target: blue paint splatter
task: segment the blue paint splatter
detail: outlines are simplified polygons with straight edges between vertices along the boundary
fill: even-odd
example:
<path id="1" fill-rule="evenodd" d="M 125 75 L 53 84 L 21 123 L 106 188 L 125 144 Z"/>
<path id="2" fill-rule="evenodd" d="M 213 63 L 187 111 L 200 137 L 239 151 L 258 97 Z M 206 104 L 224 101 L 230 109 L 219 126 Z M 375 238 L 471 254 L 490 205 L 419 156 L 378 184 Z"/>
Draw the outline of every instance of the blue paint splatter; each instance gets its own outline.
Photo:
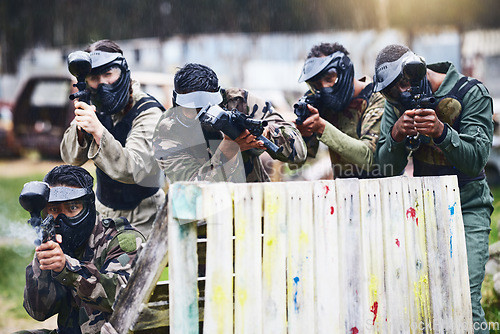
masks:
<path id="1" fill-rule="evenodd" d="M 448 210 L 449 210 L 451 216 L 453 216 L 455 212 L 455 208 L 457 203 L 455 202 L 452 206 L 448 206 Z"/>
<path id="2" fill-rule="evenodd" d="M 450 256 L 452 259 L 453 253 L 453 243 L 452 245 L 453 239 L 453 231 L 451 227 L 451 225 L 453 221 L 452 217 L 455 213 L 455 208 L 457 204 L 456 202 L 452 205 L 447 207 L 450 213 L 450 220 L 449 218 L 450 224 Z"/>
<path id="3" fill-rule="evenodd" d="M 453 247 L 452 242 L 453 236 L 450 230 L 450 256 L 452 259 L 453 251 Z"/>
<path id="4" fill-rule="evenodd" d="M 299 310 L 298 301 L 297 303 L 298 286 L 298 282 L 300 281 L 299 277 L 295 277 L 293 278 L 294 284 L 294 289 L 295 291 L 293 301 L 294 299 L 294 309 L 297 314 Z"/>

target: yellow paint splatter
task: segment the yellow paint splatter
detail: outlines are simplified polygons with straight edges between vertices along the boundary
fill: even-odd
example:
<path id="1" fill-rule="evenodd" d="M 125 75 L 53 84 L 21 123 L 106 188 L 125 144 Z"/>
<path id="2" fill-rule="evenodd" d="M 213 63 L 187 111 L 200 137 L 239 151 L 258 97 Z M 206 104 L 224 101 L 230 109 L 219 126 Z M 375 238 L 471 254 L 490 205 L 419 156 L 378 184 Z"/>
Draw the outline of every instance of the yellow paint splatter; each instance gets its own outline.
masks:
<path id="1" fill-rule="evenodd" d="M 309 242 L 309 238 L 308 234 L 303 231 L 300 233 L 299 240 L 299 244 L 303 245 L 304 244 L 308 244 Z"/>
<path id="2" fill-rule="evenodd" d="M 370 304 L 374 303 L 373 302 L 377 301 L 378 287 L 378 277 L 373 274 L 371 274 L 370 277 L 369 288 L 371 300 L 370 299 Z"/>
<path id="3" fill-rule="evenodd" d="M 431 310 L 431 306 L 429 293 L 429 289 L 428 274 L 422 275 L 418 282 L 414 282 L 414 287 L 415 301 L 418 319 L 422 324 L 425 324 L 425 328 L 429 329 L 429 333 L 432 333 Z"/>
<path id="4" fill-rule="evenodd" d="M 248 298 L 248 295 L 246 290 L 244 289 L 238 289 L 237 293 L 238 299 L 240 305 L 243 306 L 245 305 Z"/>

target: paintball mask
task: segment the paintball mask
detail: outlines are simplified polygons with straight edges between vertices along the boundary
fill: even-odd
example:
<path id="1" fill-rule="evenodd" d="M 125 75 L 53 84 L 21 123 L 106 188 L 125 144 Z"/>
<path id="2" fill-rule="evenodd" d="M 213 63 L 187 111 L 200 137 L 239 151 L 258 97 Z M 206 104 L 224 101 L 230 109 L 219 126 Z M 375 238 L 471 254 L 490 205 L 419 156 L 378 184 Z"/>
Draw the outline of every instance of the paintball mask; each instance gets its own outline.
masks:
<path id="1" fill-rule="evenodd" d="M 345 109 L 352 99 L 354 92 L 354 67 L 349 57 L 341 51 L 337 51 L 326 57 L 313 57 L 307 59 L 303 67 L 299 82 L 306 82 L 313 93 L 319 97 L 319 107 L 339 112 Z M 337 79 L 332 87 L 318 87 L 315 83 L 322 79 L 327 75 L 332 73 L 336 73 Z"/>
<path id="2" fill-rule="evenodd" d="M 65 254 L 71 254 L 85 243 L 88 239 L 94 227 L 96 218 L 95 199 L 95 195 L 91 189 L 81 188 L 76 188 L 61 186 L 51 188 L 48 202 L 46 208 L 47 214 L 51 214 L 55 217 L 56 229 L 56 233 L 61 234 L 63 238 L 61 246 Z"/>
<path id="3" fill-rule="evenodd" d="M 114 114 L 125 108 L 129 100 L 129 89 L 131 80 L 128 65 L 125 59 L 121 53 L 113 53 L 101 51 L 94 51 L 90 53 L 92 68 L 90 75 L 98 75 L 106 72 L 113 68 L 117 68 L 121 71 L 120 76 L 113 84 L 99 84 L 97 89 L 90 88 L 92 101 L 99 112 L 109 115 Z"/>
<path id="4" fill-rule="evenodd" d="M 412 109 L 416 107 L 415 100 L 415 95 L 428 96 L 432 95 L 431 87 L 426 77 L 426 65 L 424 59 L 418 56 L 411 51 L 408 51 L 395 61 L 381 64 L 376 68 L 374 78 L 374 92 L 381 91 L 388 101 L 399 109 L 404 110 Z"/>

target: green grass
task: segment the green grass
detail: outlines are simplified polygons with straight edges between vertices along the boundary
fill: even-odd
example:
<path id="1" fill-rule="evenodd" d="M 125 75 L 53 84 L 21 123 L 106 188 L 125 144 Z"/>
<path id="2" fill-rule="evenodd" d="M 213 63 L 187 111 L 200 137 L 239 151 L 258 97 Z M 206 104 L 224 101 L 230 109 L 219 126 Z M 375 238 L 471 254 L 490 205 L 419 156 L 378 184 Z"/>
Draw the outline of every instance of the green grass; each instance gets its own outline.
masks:
<path id="1" fill-rule="evenodd" d="M 34 251 L 33 240 L 34 235 L 32 229 L 27 223 L 30 216 L 19 204 L 18 198 L 24 184 L 29 181 L 42 179 L 43 175 L 36 174 L 29 176 L 17 178 L 0 178 L 0 217 L 2 220 L 0 224 L 0 269 L 0 298 L 8 304 L 13 306 L 7 310 L 7 314 L 2 314 L 7 318 L 30 318 L 23 307 L 23 297 L 25 268 L 33 258 Z"/>
<path id="2" fill-rule="evenodd" d="M 495 292 L 493 286 L 494 283 L 491 275 L 486 275 L 482 288 L 482 302 L 483 308 L 485 312 L 485 317 L 487 321 L 500 322 L 500 300 L 499 296 Z M 489 244 L 491 245 L 499 240 L 499 235 L 498 224 L 500 220 L 500 187 L 496 187 L 491 189 L 494 197 L 494 211 L 491 217 L 491 231 L 489 237 Z"/>

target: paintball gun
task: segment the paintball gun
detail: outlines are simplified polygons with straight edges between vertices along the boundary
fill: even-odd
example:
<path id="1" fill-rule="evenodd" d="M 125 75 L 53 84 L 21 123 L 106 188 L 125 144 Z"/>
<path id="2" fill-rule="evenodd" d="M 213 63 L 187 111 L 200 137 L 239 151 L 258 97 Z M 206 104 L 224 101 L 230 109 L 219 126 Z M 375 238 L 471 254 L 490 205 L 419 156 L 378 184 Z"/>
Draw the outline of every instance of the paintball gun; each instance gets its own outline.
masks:
<path id="1" fill-rule="evenodd" d="M 90 92 L 87 90 L 85 78 L 91 72 L 92 66 L 91 59 L 89 53 L 82 51 L 76 51 L 69 54 L 67 59 L 68 63 L 68 68 L 71 74 L 76 77 L 77 81 L 73 86 L 77 88 L 78 92 L 74 93 L 69 96 L 70 99 L 73 100 L 77 98 L 81 101 L 86 102 L 88 105 L 90 102 Z"/>
<path id="2" fill-rule="evenodd" d="M 210 125 L 213 129 L 220 130 L 229 137 L 234 140 L 246 129 L 259 140 L 263 142 L 270 154 L 278 154 L 283 151 L 283 147 L 279 147 L 268 139 L 262 135 L 265 126 L 267 126 L 268 122 L 264 120 L 254 120 L 249 116 L 242 113 L 236 109 L 229 111 L 223 109 L 216 105 L 208 105 L 199 112 L 197 116 L 202 124 Z"/>
<path id="3" fill-rule="evenodd" d="M 426 108 L 434 108 L 436 104 L 436 99 L 432 96 L 427 96 L 420 85 L 426 74 L 426 66 L 425 62 L 418 60 L 414 60 L 406 63 L 403 67 L 403 76 L 409 80 L 410 86 L 409 92 L 402 92 L 402 98 L 408 101 L 412 109 Z M 419 133 L 415 136 L 407 136 L 405 143 L 406 148 L 410 151 L 410 155 L 419 148 L 423 140 Z"/>
<path id="4" fill-rule="evenodd" d="M 317 106 L 319 99 L 319 94 L 317 93 L 315 94 L 309 95 L 305 95 L 298 100 L 297 103 L 295 103 L 293 107 L 294 109 L 294 113 L 297 115 L 296 124 L 300 125 L 310 116 L 310 112 L 308 108 L 307 109 L 307 104 L 309 104 L 315 107 L 315 108 L 319 108 Z"/>
<path id="5" fill-rule="evenodd" d="M 42 222 L 41 212 L 45 207 L 49 198 L 50 188 L 45 182 L 33 181 L 25 184 L 19 197 L 19 203 L 25 210 L 29 212 L 31 217 L 28 221 L 36 230 L 38 237 L 34 242 L 37 246 L 49 240 L 55 240 L 55 222 L 54 217 L 49 214 Z"/>

